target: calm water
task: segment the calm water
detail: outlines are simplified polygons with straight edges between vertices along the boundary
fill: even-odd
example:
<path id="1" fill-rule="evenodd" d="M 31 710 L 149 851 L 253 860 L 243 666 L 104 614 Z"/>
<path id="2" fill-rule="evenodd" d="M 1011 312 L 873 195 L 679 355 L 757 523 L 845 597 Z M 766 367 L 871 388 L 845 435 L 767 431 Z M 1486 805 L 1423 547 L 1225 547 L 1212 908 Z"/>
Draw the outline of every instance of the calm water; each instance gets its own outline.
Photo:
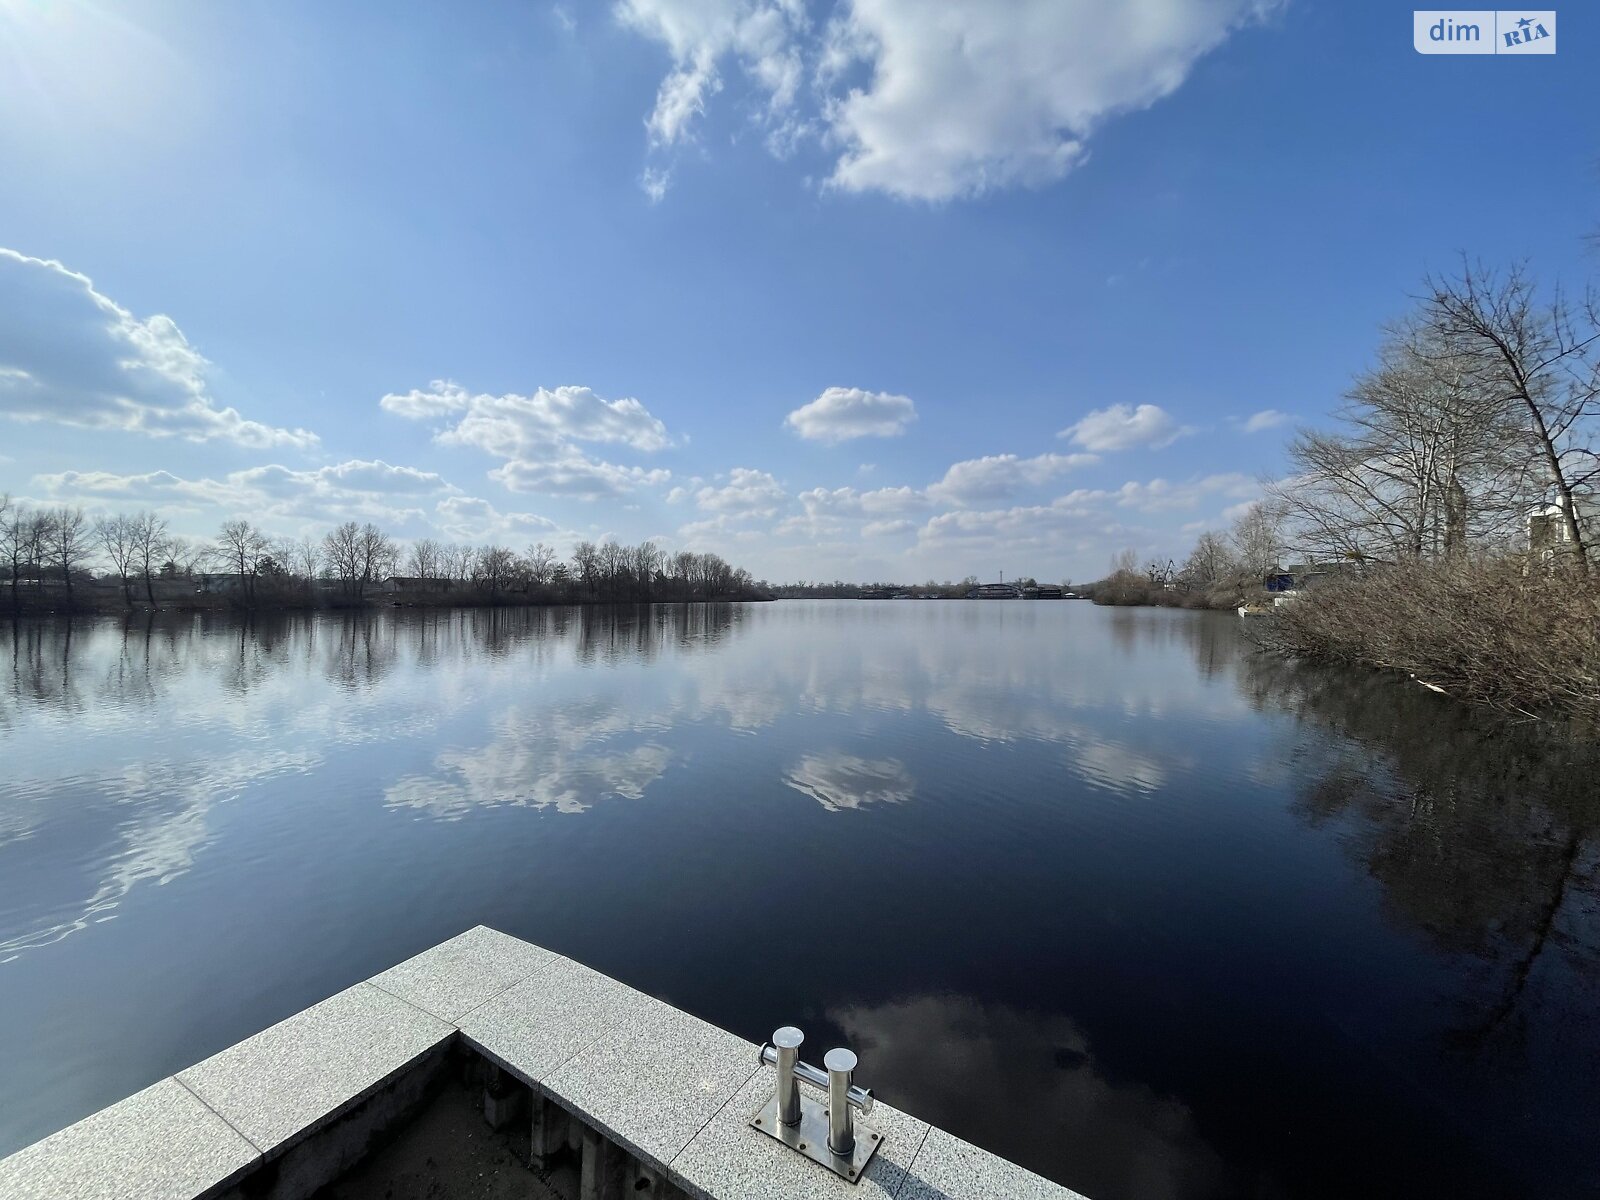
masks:
<path id="1" fill-rule="evenodd" d="M 1250 656 L 1237 617 L 1053 603 L 788 602 L 763 606 L 439 613 L 232 620 L 184 617 L 1 626 L 0 747 L 0 1154 L 16 1148 L 474 923 L 487 923 L 566 953 L 758 1042 L 784 1022 L 803 1026 L 816 1053 L 843 1038 L 862 1054 L 861 1081 L 895 1103 L 1100 1200 L 1378 1195 L 1593 1196 L 1600 1190 L 1600 837 L 1600 766 L 1385 679 L 1298 670 Z"/>

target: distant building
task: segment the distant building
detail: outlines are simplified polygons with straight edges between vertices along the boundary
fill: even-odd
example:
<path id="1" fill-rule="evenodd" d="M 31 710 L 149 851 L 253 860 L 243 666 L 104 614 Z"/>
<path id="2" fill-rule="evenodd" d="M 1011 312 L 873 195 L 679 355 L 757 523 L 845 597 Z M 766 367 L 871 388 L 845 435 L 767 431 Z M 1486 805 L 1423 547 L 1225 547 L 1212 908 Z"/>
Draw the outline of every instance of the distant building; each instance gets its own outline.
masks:
<path id="1" fill-rule="evenodd" d="M 231 573 L 200 573 L 195 576 L 193 582 L 195 591 L 207 594 L 231 594 L 246 590 L 246 577 L 238 572 Z"/>
<path id="2" fill-rule="evenodd" d="M 1280 593 L 1307 590 L 1332 578 L 1362 574 L 1364 567 L 1359 561 L 1335 561 L 1319 563 L 1291 564 L 1266 576 L 1263 581 L 1266 591 Z"/>
<path id="3" fill-rule="evenodd" d="M 1012 583 L 988 583 L 979 585 L 967 591 L 967 598 L 984 599 L 1010 599 L 1021 598 L 1022 592 L 1018 586 Z"/>
<path id="4" fill-rule="evenodd" d="M 1530 552 L 1538 559 L 1549 560 L 1559 553 L 1570 551 L 1572 544 L 1563 506 L 1556 504 L 1548 504 L 1534 510 L 1528 516 L 1528 538 Z M 1591 546 L 1600 530 L 1600 503 L 1587 497 L 1576 501 L 1577 522 L 1586 542 Z"/>

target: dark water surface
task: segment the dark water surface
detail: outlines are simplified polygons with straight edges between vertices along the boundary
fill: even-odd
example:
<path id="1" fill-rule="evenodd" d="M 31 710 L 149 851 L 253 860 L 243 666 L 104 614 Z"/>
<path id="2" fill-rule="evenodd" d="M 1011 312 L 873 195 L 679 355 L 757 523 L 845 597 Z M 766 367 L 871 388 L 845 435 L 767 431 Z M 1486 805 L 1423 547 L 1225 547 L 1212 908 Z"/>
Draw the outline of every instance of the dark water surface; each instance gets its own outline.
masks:
<path id="1" fill-rule="evenodd" d="M 860 1080 L 889 1101 L 1100 1200 L 1417 1195 L 1579 1197 L 1600 1193 L 1600 764 L 1390 679 L 1296 669 L 1249 655 L 1237 617 L 1043 602 L 790 602 L 761 606 L 387 614 L 230 620 L 187 616 L 6 625 L 0 705 L 0 1154 L 18 1147 L 470 925 L 483 922 L 563 952 L 753 1040 L 795 1022 L 817 1053 L 842 1039 L 861 1053 Z"/>

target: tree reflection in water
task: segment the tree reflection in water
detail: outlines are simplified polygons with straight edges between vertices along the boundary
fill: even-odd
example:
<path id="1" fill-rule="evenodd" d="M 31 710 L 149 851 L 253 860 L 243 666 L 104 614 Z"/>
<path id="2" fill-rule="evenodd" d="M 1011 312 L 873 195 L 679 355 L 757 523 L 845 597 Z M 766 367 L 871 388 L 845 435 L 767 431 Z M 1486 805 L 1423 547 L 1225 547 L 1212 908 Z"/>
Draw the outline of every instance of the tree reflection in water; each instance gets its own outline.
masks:
<path id="1" fill-rule="evenodd" d="M 1497 1037 L 1514 1038 L 1526 1030 L 1529 1005 L 1538 1005 L 1544 1022 L 1593 1002 L 1600 949 L 1597 940 L 1600 888 L 1595 835 L 1600 816 L 1600 752 L 1563 729 L 1501 721 L 1386 675 L 1305 667 L 1264 655 L 1237 656 L 1239 688 L 1262 711 L 1291 710 L 1299 719 L 1335 729 L 1342 738 L 1320 740 L 1321 761 L 1297 763 L 1295 810 L 1314 827 L 1335 829 L 1349 856 L 1382 885 L 1387 910 L 1404 927 L 1420 931 L 1441 949 L 1478 963 L 1476 986 L 1458 994 L 1459 1013 L 1448 1040 L 1460 1050 L 1478 1050 Z"/>

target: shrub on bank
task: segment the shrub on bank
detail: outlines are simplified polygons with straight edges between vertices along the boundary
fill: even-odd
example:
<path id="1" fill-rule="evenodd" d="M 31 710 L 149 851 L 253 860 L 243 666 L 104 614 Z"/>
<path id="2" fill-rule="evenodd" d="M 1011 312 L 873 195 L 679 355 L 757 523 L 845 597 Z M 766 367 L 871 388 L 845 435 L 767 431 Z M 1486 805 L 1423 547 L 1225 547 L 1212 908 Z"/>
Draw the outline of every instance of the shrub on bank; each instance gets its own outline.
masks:
<path id="1" fill-rule="evenodd" d="M 1411 562 L 1329 582 L 1281 607 L 1253 628 L 1269 648 L 1301 658 L 1402 671 L 1453 695 L 1525 714 L 1600 722 L 1600 585 L 1572 570 L 1531 568 L 1521 556 Z"/>
<path id="2" fill-rule="evenodd" d="M 1096 604 L 1110 606 L 1150 606 L 1204 610 L 1233 610 L 1247 600 L 1265 602 L 1270 599 L 1258 580 L 1221 581 L 1211 585 L 1189 586 L 1180 584 L 1171 588 L 1139 576 L 1125 577 L 1114 576 L 1084 589 Z"/>

